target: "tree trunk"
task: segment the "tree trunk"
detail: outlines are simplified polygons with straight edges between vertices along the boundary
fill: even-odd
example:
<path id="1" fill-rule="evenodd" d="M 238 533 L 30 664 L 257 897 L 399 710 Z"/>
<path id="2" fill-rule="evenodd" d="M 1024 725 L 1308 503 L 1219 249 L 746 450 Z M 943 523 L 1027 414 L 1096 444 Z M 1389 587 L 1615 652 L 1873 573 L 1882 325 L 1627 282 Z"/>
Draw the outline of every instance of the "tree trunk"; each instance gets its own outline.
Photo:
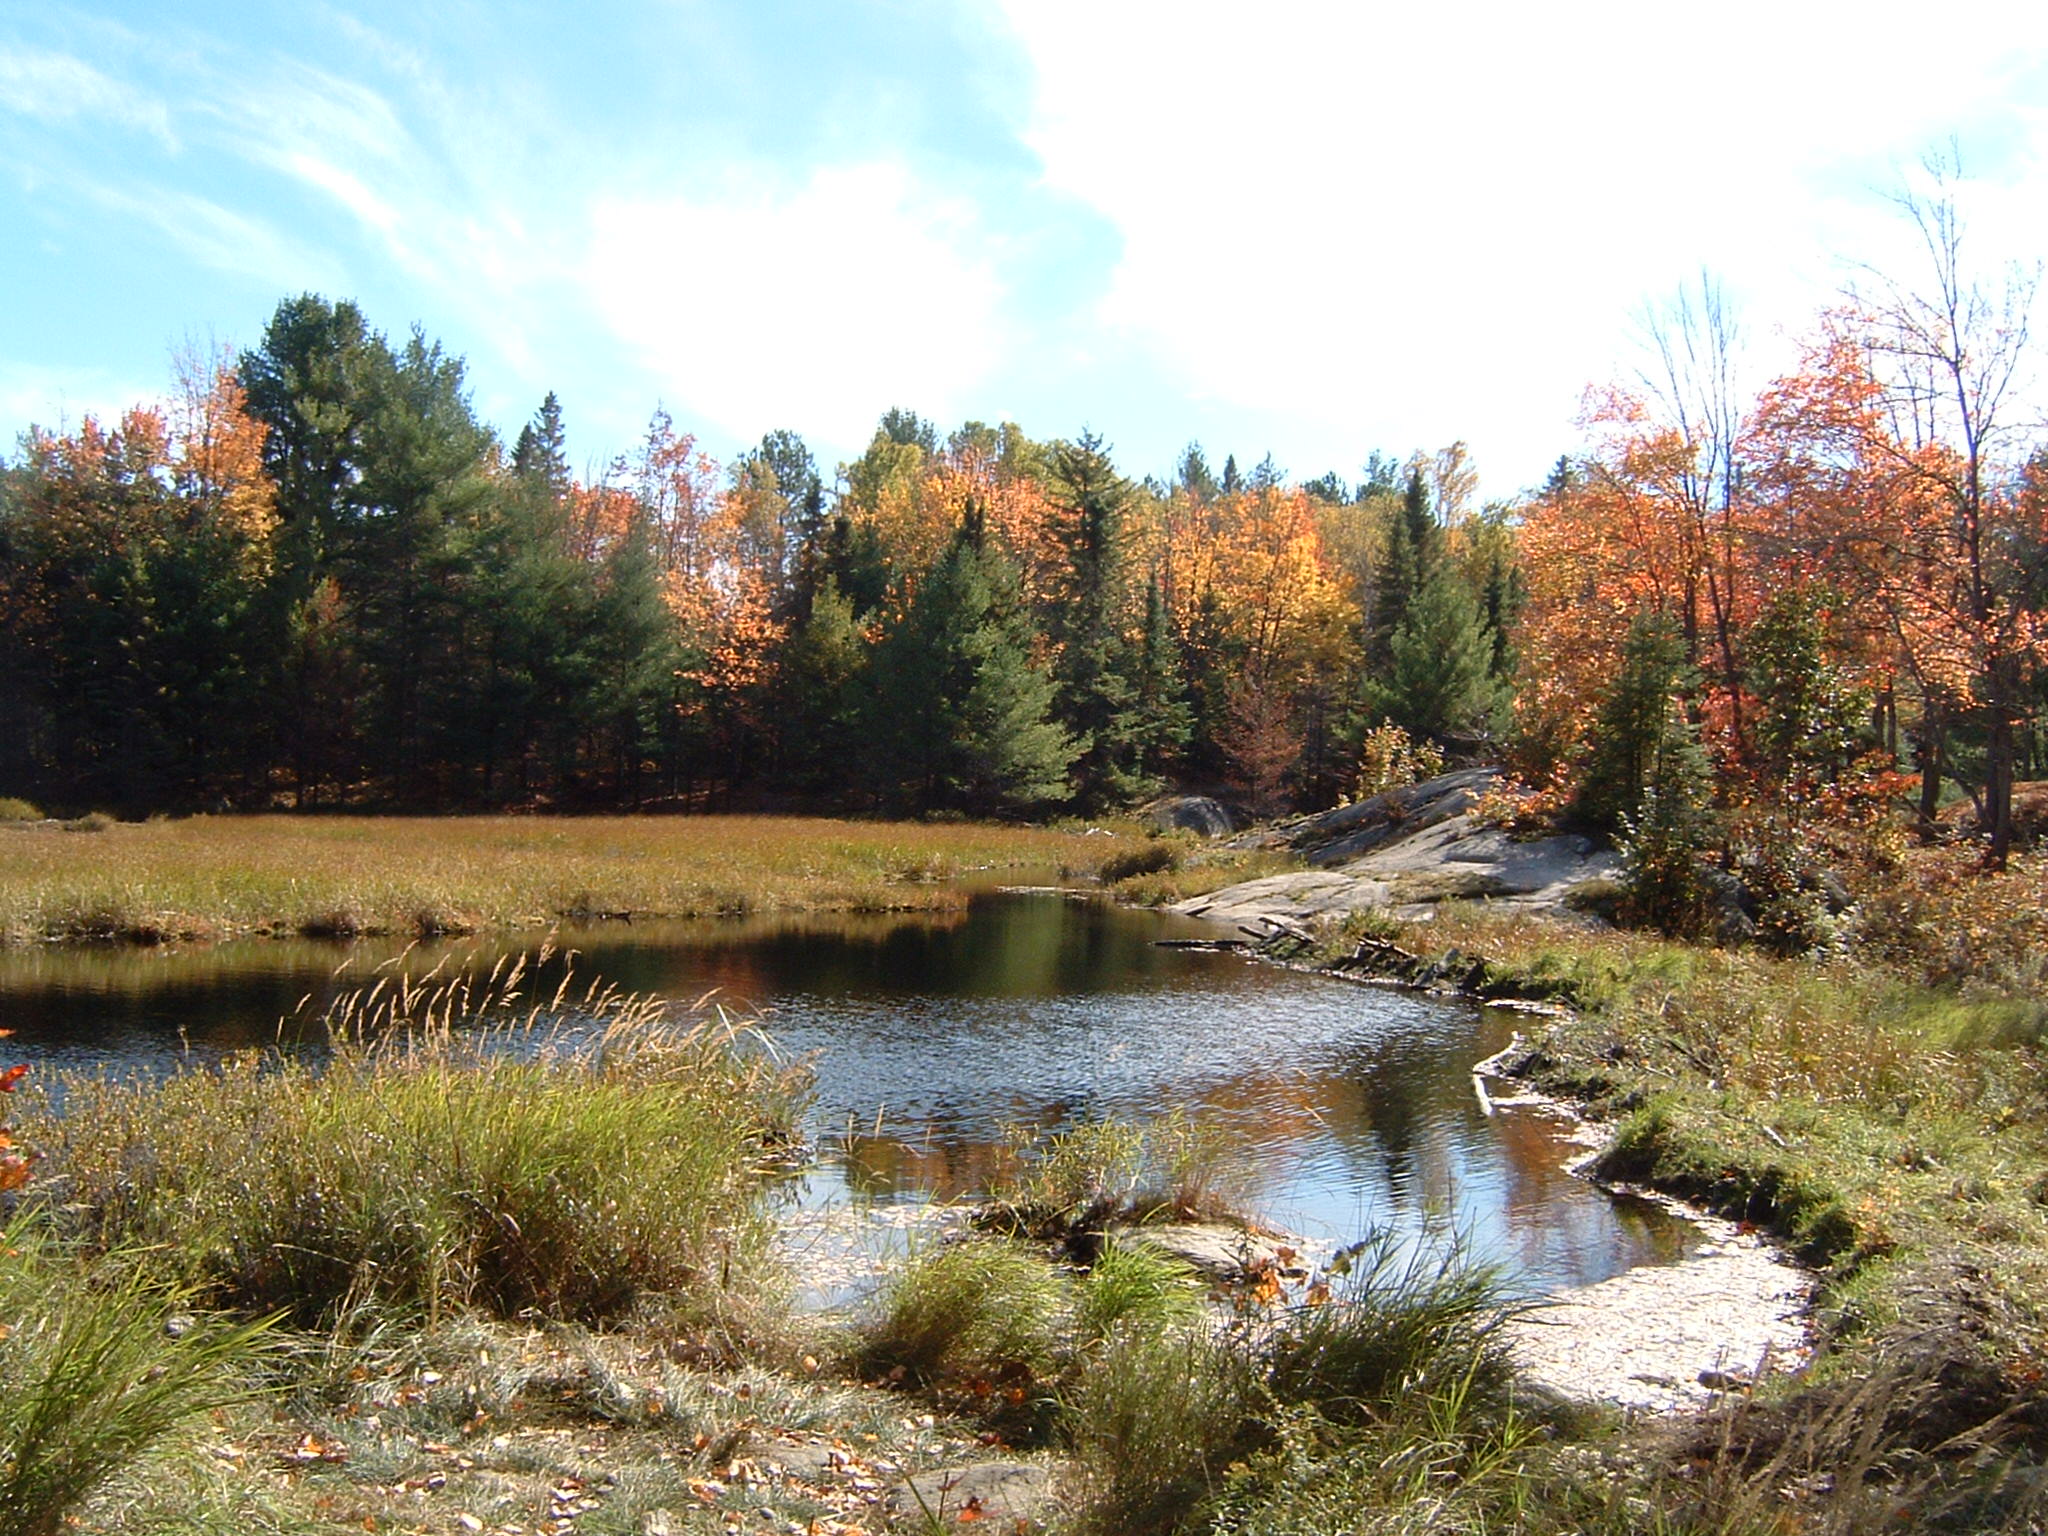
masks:
<path id="1" fill-rule="evenodd" d="M 2013 719 L 2005 709 L 1994 711 L 1988 735 L 1982 822 L 1990 837 L 1983 862 L 1986 871 L 2005 870 L 2013 838 L 2012 795 L 2015 743 Z"/>

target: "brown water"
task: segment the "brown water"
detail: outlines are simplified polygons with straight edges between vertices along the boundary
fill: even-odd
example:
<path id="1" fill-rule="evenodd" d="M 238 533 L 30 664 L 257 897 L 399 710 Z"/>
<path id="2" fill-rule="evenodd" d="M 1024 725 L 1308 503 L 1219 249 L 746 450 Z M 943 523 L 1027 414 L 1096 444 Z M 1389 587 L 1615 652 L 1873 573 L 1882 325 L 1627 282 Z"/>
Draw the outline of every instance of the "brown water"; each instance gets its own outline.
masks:
<path id="1" fill-rule="evenodd" d="M 1483 1113 L 1469 1067 L 1506 1040 L 1513 1019 L 1467 1006 L 1257 965 L 1236 956 L 1161 949 L 1155 939 L 1205 932 L 1195 925 L 1060 894 L 985 892 L 964 913 L 615 925 L 561 932 L 578 974 L 689 1002 L 710 991 L 729 1006 L 762 1009 L 775 1049 L 815 1060 L 819 1089 L 811 1124 L 821 1154 L 803 1197 L 814 1205 L 859 1196 L 890 1204 L 973 1193 L 1012 1126 L 1047 1127 L 1186 1109 L 1224 1140 L 1229 1176 L 1263 1217 L 1311 1238 L 1343 1243 L 1376 1228 L 1458 1235 L 1529 1291 L 1547 1291 L 1680 1256 L 1691 1230 L 1650 1207 L 1612 1200 L 1564 1172 L 1561 1127 L 1538 1112 Z M 264 940 L 185 949 L 46 949 L 0 952 L 0 1025 L 15 1030 L 7 1057 L 37 1066 L 154 1073 L 250 1047 L 319 1048 L 314 1018 L 325 1001 L 359 985 L 405 946 Z M 415 947 L 404 961 L 416 973 L 439 960 L 480 966 L 536 940 L 530 936 Z"/>

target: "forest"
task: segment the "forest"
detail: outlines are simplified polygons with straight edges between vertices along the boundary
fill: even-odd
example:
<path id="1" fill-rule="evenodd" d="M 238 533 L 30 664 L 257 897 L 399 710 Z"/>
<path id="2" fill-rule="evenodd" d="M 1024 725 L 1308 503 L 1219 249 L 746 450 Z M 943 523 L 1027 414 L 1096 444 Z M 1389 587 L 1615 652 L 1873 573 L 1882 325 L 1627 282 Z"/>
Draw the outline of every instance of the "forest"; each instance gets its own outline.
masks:
<path id="1" fill-rule="evenodd" d="M 2013 784 L 2038 774 L 2048 573 L 2048 454 L 2018 406 L 2030 283 L 1973 284 L 1950 203 L 1908 207 L 1929 259 L 1924 284 L 1880 283 L 1815 317 L 1796 369 L 1745 396 L 1731 383 L 1736 324 L 1707 278 L 1656 314 L 1638 383 L 1589 391 L 1577 441 L 1539 489 L 1480 505 L 1467 446 L 1369 458 L 1361 476 L 1292 481 L 1268 458 L 1248 472 L 1191 444 L 1167 478 L 1130 476 L 1097 434 L 1036 440 L 1014 423 L 942 426 L 902 408 L 883 416 L 865 453 L 828 476 L 797 433 L 779 429 L 722 467 L 660 408 L 637 446 L 581 477 L 567 460 L 564 406 L 551 393 L 508 442 L 472 409 L 463 364 L 417 329 L 395 343 L 349 301 L 290 297 L 240 356 L 181 358 L 168 402 L 25 437 L 0 468 L 1 792 L 81 810 L 819 808 L 1014 816 L 1126 806 L 1171 785 L 1226 788 L 1258 813 L 1338 804 L 1413 761 L 1498 759 L 1516 775 L 1504 817 L 1569 816 L 1596 829 L 1733 849 L 1770 864 L 1814 825 L 1897 824 L 1929 836 L 1958 799 L 1994 868 L 2013 846 Z"/>

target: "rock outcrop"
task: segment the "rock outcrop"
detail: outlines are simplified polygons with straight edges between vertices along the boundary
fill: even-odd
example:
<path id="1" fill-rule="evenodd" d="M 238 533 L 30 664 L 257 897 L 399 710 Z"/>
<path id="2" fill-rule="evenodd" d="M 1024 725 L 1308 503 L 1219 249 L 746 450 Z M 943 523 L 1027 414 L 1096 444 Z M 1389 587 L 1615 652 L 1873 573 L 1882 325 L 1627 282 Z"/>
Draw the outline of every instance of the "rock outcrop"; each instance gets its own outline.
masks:
<path id="1" fill-rule="evenodd" d="M 1347 806 L 1248 833 L 1233 841 L 1240 846 L 1287 848 L 1314 867 L 1254 880 L 1181 903 L 1173 909 L 1186 915 L 1242 924 L 1289 923 L 1356 910 L 1388 908 L 1404 916 L 1421 915 L 1442 900 L 1463 899 L 1544 911 L 1564 910 L 1614 881 L 1620 873 L 1620 859 L 1587 838 L 1566 834 L 1524 839 L 1479 821 L 1473 812 L 1499 770 L 1483 767 L 1461 770 Z"/>

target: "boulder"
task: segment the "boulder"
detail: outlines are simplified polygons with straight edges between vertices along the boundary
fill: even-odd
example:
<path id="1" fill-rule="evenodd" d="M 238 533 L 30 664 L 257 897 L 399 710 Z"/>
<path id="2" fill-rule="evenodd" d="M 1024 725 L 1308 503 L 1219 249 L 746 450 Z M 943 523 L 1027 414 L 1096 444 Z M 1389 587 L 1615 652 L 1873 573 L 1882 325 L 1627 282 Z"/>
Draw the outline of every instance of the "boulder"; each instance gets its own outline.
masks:
<path id="1" fill-rule="evenodd" d="M 991 1461 L 916 1474 L 898 1485 L 893 1499 L 899 1515 L 931 1521 L 934 1528 L 950 1529 L 962 1521 L 988 1521 L 986 1529 L 1005 1533 L 1042 1528 L 1056 1511 L 1057 1489 L 1053 1467 L 1037 1461 Z"/>
<path id="2" fill-rule="evenodd" d="M 1190 831 L 1212 839 L 1229 835 L 1242 825 L 1242 819 L 1220 801 L 1204 796 L 1178 796 L 1157 800 L 1141 808 L 1136 815 L 1142 824 L 1159 831 Z"/>

